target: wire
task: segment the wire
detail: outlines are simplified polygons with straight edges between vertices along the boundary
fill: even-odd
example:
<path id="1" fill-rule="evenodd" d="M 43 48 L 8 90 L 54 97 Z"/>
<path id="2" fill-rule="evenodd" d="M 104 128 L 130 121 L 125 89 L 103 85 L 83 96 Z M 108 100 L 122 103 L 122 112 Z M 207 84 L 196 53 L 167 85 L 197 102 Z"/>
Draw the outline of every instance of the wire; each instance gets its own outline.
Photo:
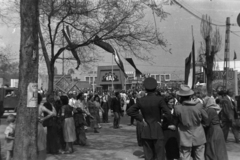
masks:
<path id="1" fill-rule="evenodd" d="M 175 0 L 172 0 L 173 2 L 182 8 L 196 18 L 200 20 L 204 20 L 203 19 L 194 13 L 184 6 Z M 225 25 L 213 23 L 212 22 L 209 24 L 215 25 L 213 26 L 226 27 L 226 25 Z M 232 26 L 236 26 L 236 24 L 231 24 Z"/>
<path id="2" fill-rule="evenodd" d="M 204 14 L 200 12 L 190 5 L 186 3 L 187 2 L 182 0 L 181 3 L 185 2 L 184 3 L 184 5 L 186 5 L 196 12 L 200 14 L 201 15 L 202 15 Z M 224 22 L 222 22 L 211 19 L 212 20 L 219 23 L 222 23 L 223 26 Z"/>
<path id="3" fill-rule="evenodd" d="M 240 35 L 237 34 L 232 31 L 229 31 L 236 36 L 240 37 Z"/>

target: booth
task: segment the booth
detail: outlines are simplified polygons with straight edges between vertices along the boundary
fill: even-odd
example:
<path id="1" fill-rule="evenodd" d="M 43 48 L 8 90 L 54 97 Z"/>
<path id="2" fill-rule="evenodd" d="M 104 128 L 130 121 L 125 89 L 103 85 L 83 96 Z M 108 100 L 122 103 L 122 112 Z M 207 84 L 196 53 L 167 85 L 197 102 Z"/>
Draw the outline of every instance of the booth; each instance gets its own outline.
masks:
<path id="1" fill-rule="evenodd" d="M 96 81 L 97 85 L 97 86 L 101 86 L 103 91 L 107 90 L 120 90 L 124 89 L 125 79 L 124 73 L 123 73 L 117 65 L 113 65 L 115 66 L 98 66 L 97 79 Z M 113 85 L 113 89 L 112 88 Z"/>

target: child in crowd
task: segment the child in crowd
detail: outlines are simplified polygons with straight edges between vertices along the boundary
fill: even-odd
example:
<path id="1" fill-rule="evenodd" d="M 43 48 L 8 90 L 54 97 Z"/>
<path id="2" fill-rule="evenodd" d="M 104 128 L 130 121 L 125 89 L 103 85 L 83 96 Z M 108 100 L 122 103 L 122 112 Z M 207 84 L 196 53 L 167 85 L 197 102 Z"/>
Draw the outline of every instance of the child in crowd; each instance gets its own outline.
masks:
<path id="1" fill-rule="evenodd" d="M 6 156 L 6 160 L 10 160 L 13 156 L 13 146 L 14 140 L 15 124 L 15 116 L 13 114 L 9 114 L 11 115 L 8 115 L 7 119 L 8 125 L 6 128 L 5 133 L 4 131 L 5 135 L 5 148 L 7 152 Z"/>

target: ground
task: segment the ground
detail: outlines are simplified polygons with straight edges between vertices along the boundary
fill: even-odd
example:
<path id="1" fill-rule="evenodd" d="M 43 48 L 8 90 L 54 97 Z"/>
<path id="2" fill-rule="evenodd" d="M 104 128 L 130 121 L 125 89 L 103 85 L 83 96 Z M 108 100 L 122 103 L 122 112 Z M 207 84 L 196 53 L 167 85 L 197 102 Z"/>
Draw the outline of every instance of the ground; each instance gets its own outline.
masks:
<path id="1" fill-rule="evenodd" d="M 102 124 L 102 129 L 99 129 L 100 133 L 93 133 L 93 130 L 88 130 L 87 135 L 89 145 L 85 147 L 77 146 L 75 144 L 74 148 L 75 152 L 73 154 L 61 155 L 48 155 L 47 160 L 142 160 L 144 159 L 139 157 L 143 155 L 142 148 L 137 146 L 136 133 L 136 126 L 128 126 L 129 121 L 129 117 L 125 116 L 122 120 L 121 129 L 112 129 L 112 123 Z M 227 145 L 226 143 L 228 152 L 229 160 L 239 160 L 240 154 L 240 144 L 236 144 L 233 137 L 232 133 L 229 134 Z M 0 127 L 0 134 L 2 153 L 3 157 L 5 157 L 4 147 L 3 143 L 4 137 L 3 133 L 6 126 L 5 120 L 2 120 L 2 123 Z M 112 120 L 112 116 L 111 118 L 110 120 Z"/>

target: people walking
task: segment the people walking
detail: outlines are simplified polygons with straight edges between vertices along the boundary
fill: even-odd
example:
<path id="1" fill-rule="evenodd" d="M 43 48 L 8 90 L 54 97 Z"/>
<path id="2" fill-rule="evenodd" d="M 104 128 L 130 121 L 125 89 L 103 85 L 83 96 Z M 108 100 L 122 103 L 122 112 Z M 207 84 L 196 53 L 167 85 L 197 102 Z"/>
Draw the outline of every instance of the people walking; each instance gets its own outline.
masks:
<path id="1" fill-rule="evenodd" d="M 111 109 L 114 116 L 113 124 L 113 128 L 116 129 L 120 128 L 119 123 L 120 125 L 120 118 L 122 111 L 121 97 L 119 92 L 115 92 L 115 97 L 112 98 L 111 103 Z"/>
<path id="2" fill-rule="evenodd" d="M 164 136 L 163 134 L 161 122 L 161 112 L 165 115 L 168 120 L 170 120 L 171 113 L 170 112 L 167 108 L 167 106 L 163 98 L 159 96 L 156 96 L 155 92 L 157 85 L 157 81 L 153 78 L 146 78 L 143 83 L 143 85 L 147 91 L 147 95 L 144 97 L 139 99 L 136 104 L 132 106 L 127 110 L 127 114 L 132 117 L 141 122 L 143 122 L 144 127 L 143 127 L 141 135 L 143 147 L 144 152 L 145 160 L 155 160 L 153 159 L 161 160 L 165 160 Z M 142 115 L 139 113 L 139 109 L 141 111 Z"/>
<path id="3" fill-rule="evenodd" d="M 204 160 L 204 156 L 205 148 L 206 138 L 202 123 L 206 124 L 208 119 L 208 116 L 206 112 L 203 108 L 203 104 L 202 104 L 198 101 L 193 101 L 192 102 L 191 97 L 194 93 L 189 86 L 185 85 L 181 85 L 179 91 L 177 91 L 177 94 L 180 98 L 180 104 L 175 106 L 174 108 L 175 112 L 175 117 L 177 118 L 177 122 L 179 130 L 180 142 L 180 156 L 182 160 L 190 160 L 191 156 L 196 160 Z"/>

